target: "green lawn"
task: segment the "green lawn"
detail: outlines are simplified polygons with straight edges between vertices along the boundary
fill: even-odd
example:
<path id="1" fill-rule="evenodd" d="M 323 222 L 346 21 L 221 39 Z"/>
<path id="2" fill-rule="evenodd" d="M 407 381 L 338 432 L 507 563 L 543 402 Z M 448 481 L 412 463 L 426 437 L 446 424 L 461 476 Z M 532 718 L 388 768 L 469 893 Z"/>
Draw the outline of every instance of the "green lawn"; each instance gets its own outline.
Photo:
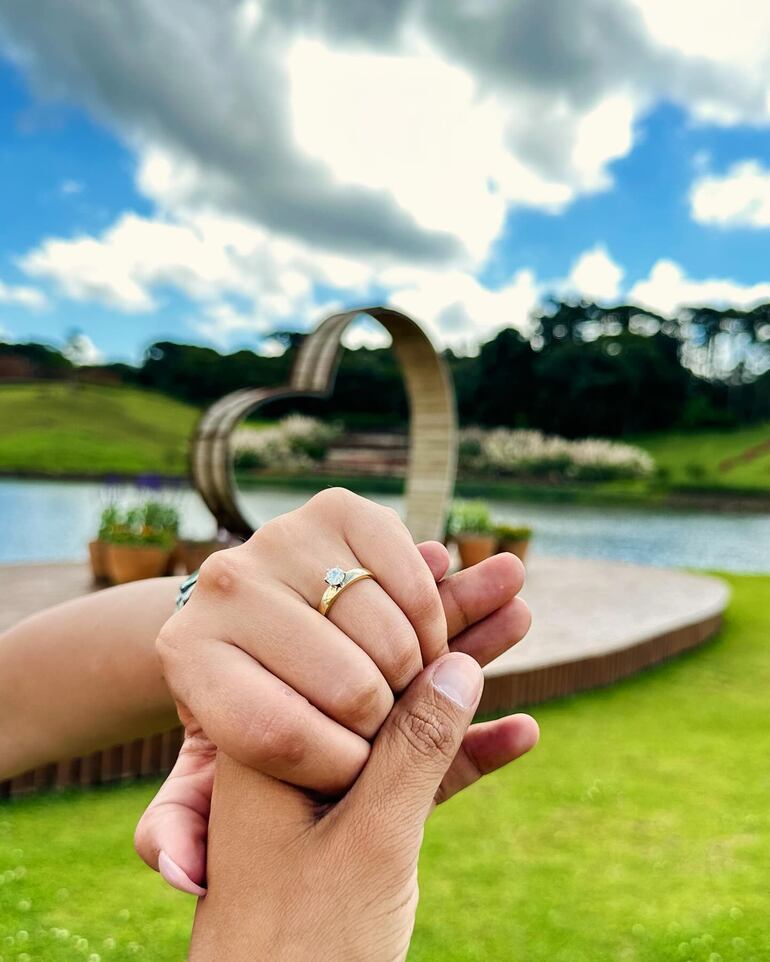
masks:
<path id="1" fill-rule="evenodd" d="M 734 429 L 661 434 L 640 437 L 634 440 L 654 457 L 658 465 L 667 471 L 667 483 L 674 485 L 742 489 L 763 489 L 770 492 L 770 449 L 751 461 L 738 464 L 724 471 L 719 470 L 720 463 L 724 460 L 741 454 L 754 446 L 770 440 L 770 421 L 755 425 Z"/>
<path id="2" fill-rule="evenodd" d="M 770 727 L 767 704 L 770 687 L 770 577 L 730 576 L 735 596 L 721 637 L 706 647 L 613 687 L 535 708 L 544 736 L 532 756 L 479 784 L 438 811 L 429 824 L 422 861 L 421 900 L 411 962 L 688 962 L 761 962 L 770 958 Z M 166 887 L 131 854 L 132 825 L 155 788 L 154 783 L 57 797 L 38 798 L 0 806 L 0 958 L 5 962 L 56 962 L 147 959 L 158 962 L 182 960 L 193 902 Z"/>
<path id="3" fill-rule="evenodd" d="M 187 442 L 199 413 L 194 408 L 159 394 L 131 388 L 39 382 L 39 383 L 0 386 L 0 472 L 40 472 L 53 475 L 92 474 L 136 474 L 149 473 L 181 475 L 186 472 Z"/>

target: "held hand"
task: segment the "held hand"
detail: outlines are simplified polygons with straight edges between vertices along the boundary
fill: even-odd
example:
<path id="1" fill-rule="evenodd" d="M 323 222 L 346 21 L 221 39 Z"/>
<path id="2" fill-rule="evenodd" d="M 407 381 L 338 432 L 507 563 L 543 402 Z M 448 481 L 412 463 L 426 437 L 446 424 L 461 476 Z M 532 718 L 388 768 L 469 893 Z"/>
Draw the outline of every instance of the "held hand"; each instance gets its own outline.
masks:
<path id="1" fill-rule="evenodd" d="M 246 768 L 221 754 L 218 761 L 211 825 L 208 896 L 199 902 L 190 957 L 191 962 L 211 962 L 225 957 L 232 962 L 268 958 L 277 962 L 399 962 L 407 956 L 418 898 L 417 865 L 425 820 L 436 802 L 468 786 L 481 775 L 524 754 L 538 741 L 537 725 L 523 714 L 467 729 L 481 693 L 483 678 L 478 664 L 466 655 L 448 654 L 424 670 L 397 703 L 375 741 L 365 769 L 348 793 L 337 804 L 321 809 L 306 793 Z"/>
<path id="2" fill-rule="evenodd" d="M 135 840 L 137 851 L 148 865 L 161 871 L 169 883 L 192 894 L 204 894 L 203 884 L 206 874 L 206 841 L 216 748 L 200 729 L 191 724 L 176 766 L 139 822 Z M 438 588 L 447 619 L 450 650 L 468 653 L 481 665 L 486 664 L 520 640 L 529 628 L 530 616 L 527 607 L 517 596 L 523 577 L 522 565 L 513 556 L 504 554 L 495 556 L 476 566 L 440 581 Z M 480 768 L 490 770 L 503 762 L 509 741 L 516 734 L 515 719 L 503 719 L 498 722 L 473 726 L 468 735 L 468 749 Z M 447 562 L 445 549 L 434 541 L 417 546 L 437 580 L 444 576 Z M 444 789 L 451 790 L 451 776 Z"/>

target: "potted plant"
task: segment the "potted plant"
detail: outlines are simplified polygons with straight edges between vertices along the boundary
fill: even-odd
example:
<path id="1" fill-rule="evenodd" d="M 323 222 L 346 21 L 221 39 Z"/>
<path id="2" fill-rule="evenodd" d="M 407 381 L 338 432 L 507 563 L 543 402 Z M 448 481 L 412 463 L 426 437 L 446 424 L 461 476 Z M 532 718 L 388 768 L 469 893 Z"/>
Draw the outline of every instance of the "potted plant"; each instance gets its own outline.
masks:
<path id="1" fill-rule="evenodd" d="M 109 526 L 105 531 L 107 572 L 112 583 L 119 584 L 164 575 L 167 569 L 170 557 L 175 544 L 178 527 L 178 515 L 176 509 L 151 501 L 122 511 L 117 508 Z"/>
<path id="2" fill-rule="evenodd" d="M 509 552 L 516 555 L 523 563 L 533 534 L 531 526 L 514 526 L 502 524 L 495 527 L 494 531 L 498 541 L 498 552 Z"/>
<path id="3" fill-rule="evenodd" d="M 149 527 L 155 530 L 166 530 L 173 536 L 173 542 L 164 574 L 173 576 L 182 562 L 178 539 L 179 525 L 179 516 L 176 508 L 160 501 L 151 500 L 145 503 L 145 514 L 144 523 Z"/>
<path id="4" fill-rule="evenodd" d="M 490 513 L 486 505 L 480 501 L 456 501 L 451 508 L 447 524 L 447 536 L 456 542 L 463 568 L 467 568 L 484 560 L 494 554 L 497 542 Z"/>
<path id="5" fill-rule="evenodd" d="M 228 546 L 226 542 L 214 538 L 201 540 L 182 539 L 177 542 L 176 553 L 181 564 L 187 574 L 191 574 L 198 570 L 206 559 L 213 553 Z"/>
<path id="6" fill-rule="evenodd" d="M 118 516 L 118 508 L 114 505 L 109 505 L 102 511 L 97 538 L 89 542 L 88 546 L 93 579 L 95 583 L 102 584 L 107 582 L 108 576 L 106 556 L 107 540 L 107 533 L 114 524 Z"/>

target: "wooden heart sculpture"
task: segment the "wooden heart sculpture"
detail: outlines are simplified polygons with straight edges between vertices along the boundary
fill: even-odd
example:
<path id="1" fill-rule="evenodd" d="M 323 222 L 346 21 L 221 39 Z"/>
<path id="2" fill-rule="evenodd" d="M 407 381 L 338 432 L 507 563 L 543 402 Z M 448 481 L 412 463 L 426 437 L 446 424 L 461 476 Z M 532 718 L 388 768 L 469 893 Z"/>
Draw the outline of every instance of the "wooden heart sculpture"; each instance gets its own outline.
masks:
<path id="1" fill-rule="evenodd" d="M 272 388 L 249 388 L 236 391 L 219 400 L 204 413 L 196 429 L 191 452 L 191 469 L 195 485 L 220 526 L 235 535 L 246 538 L 254 532 L 238 505 L 231 453 L 231 435 L 243 418 L 268 401 L 294 396 L 327 397 L 332 393 L 342 349 L 341 338 L 347 327 L 363 314 L 377 320 L 390 334 L 406 385 L 410 409 L 409 461 L 406 482 L 406 522 L 416 542 L 443 537 L 446 512 L 454 487 L 457 456 L 457 423 L 454 390 L 447 366 L 419 325 L 405 314 L 382 306 L 357 309 L 329 316 L 303 341 L 293 367 L 288 385 Z"/>

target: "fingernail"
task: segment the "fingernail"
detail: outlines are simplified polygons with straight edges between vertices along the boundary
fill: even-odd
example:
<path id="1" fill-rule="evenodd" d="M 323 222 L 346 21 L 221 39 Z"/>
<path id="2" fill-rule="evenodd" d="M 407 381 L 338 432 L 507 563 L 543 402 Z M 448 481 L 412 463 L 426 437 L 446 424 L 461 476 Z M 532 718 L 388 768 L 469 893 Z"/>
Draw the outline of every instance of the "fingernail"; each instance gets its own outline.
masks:
<path id="1" fill-rule="evenodd" d="M 433 675 L 432 683 L 435 688 L 462 708 L 466 709 L 474 705 L 479 696 L 482 681 L 482 677 L 479 667 L 471 658 L 462 656 L 458 657 L 449 657 L 440 662 Z"/>
<path id="2" fill-rule="evenodd" d="M 206 889 L 194 883 L 178 864 L 171 859 L 163 850 L 159 855 L 158 864 L 159 872 L 166 882 L 173 887 L 183 892 L 201 897 L 206 895 Z"/>

